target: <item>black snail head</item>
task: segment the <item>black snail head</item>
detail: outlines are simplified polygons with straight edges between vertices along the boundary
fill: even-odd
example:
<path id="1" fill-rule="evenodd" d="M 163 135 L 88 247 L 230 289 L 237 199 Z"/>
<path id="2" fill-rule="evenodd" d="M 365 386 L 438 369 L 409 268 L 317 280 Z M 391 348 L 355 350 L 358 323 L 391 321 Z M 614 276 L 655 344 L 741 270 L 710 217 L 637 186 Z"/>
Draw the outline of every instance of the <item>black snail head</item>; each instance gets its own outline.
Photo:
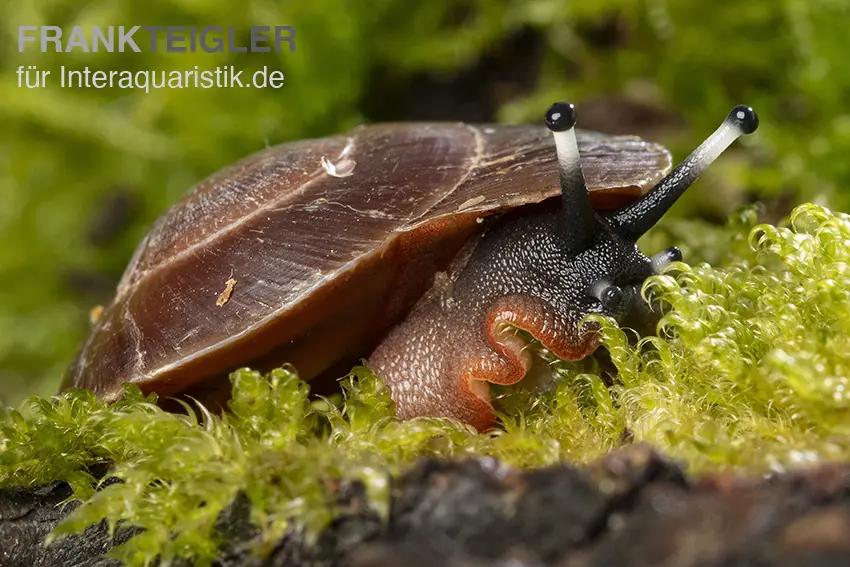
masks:
<path id="1" fill-rule="evenodd" d="M 675 248 L 664 250 L 649 258 L 638 249 L 635 242 L 662 218 L 664 214 L 711 163 L 740 136 L 754 132 L 758 126 L 757 114 L 747 106 L 736 106 L 717 129 L 679 165 L 641 198 L 617 210 L 606 213 L 597 213 L 593 210 L 582 171 L 575 132 L 576 112 L 572 104 L 556 103 L 546 112 L 545 121 L 555 140 L 559 166 L 561 195 L 559 226 L 550 230 L 558 231 L 558 240 L 566 258 L 559 268 L 568 275 L 572 287 L 569 291 L 571 308 L 583 313 L 600 313 L 612 316 L 622 323 L 644 329 L 655 317 L 640 295 L 640 288 L 647 277 L 658 273 L 669 263 L 681 260 L 681 253 Z"/>

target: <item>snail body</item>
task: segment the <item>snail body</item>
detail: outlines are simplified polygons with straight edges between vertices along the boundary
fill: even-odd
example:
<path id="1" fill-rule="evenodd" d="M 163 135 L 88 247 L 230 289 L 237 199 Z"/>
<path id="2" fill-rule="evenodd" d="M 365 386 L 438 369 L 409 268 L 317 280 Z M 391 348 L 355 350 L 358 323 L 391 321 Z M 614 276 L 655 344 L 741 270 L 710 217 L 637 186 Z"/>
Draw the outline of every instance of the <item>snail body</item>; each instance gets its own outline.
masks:
<path id="1" fill-rule="evenodd" d="M 494 423 L 487 383 L 513 384 L 524 376 L 531 361 L 513 329 L 524 329 L 559 357 L 576 360 L 596 349 L 594 332 L 578 322 L 590 312 L 639 323 L 654 317 L 638 291 L 643 280 L 680 255 L 673 248 L 647 258 L 633 242 L 657 221 L 712 160 L 740 135 L 755 130 L 757 119 L 748 107 L 736 107 L 717 131 L 670 174 L 670 154 L 662 147 L 631 136 L 611 136 L 576 130 L 573 105 L 558 103 L 547 112 L 546 126 L 475 125 L 456 123 L 403 123 L 366 126 L 338 136 L 287 143 L 258 152 L 203 180 L 163 214 L 138 246 L 117 287 L 114 299 L 100 314 L 67 373 L 62 388 L 83 387 L 110 401 L 118 398 L 126 381 L 164 397 L 187 393 L 201 400 L 227 395 L 227 373 L 244 365 L 263 370 L 289 362 L 304 380 L 343 375 L 362 357 L 387 381 L 400 418 L 428 415 L 451 417 L 483 429 Z"/>

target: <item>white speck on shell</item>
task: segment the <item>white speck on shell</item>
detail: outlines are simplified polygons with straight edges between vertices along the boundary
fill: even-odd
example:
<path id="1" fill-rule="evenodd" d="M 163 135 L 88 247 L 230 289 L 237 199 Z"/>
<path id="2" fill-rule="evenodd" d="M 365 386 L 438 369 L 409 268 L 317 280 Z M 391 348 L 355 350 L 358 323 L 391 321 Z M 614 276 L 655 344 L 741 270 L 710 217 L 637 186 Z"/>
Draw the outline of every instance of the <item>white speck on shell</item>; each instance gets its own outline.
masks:
<path id="1" fill-rule="evenodd" d="M 352 158 L 343 157 L 335 163 L 331 163 L 325 156 L 321 156 L 321 164 L 325 172 L 332 177 L 342 178 L 347 177 L 352 175 L 356 166 L 356 162 Z"/>

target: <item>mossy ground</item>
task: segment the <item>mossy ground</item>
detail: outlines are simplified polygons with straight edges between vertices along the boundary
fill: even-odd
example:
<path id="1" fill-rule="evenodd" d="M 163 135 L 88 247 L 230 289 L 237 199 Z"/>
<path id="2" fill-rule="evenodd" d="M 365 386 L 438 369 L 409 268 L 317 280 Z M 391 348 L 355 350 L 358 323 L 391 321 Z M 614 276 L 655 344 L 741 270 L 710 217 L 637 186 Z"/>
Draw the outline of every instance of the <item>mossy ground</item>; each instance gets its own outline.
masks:
<path id="1" fill-rule="evenodd" d="M 480 435 L 457 423 L 436 419 L 396 421 L 387 389 L 366 368 L 355 368 L 337 399 L 310 399 L 309 386 L 285 368 L 264 376 L 246 369 L 234 373 L 231 412 L 216 417 L 191 407 L 188 415 L 165 413 L 131 386 L 120 402 L 109 407 L 84 391 L 28 400 L 17 410 L 7 410 L 0 421 L 0 486 L 32 485 L 67 480 L 84 503 L 56 529 L 55 537 L 77 532 L 103 518 L 140 527 L 144 530 L 112 553 L 130 565 L 145 565 L 158 556 L 167 563 L 182 556 L 203 565 L 215 557 L 220 543 L 213 526 L 219 513 L 243 490 L 252 503 L 252 519 L 263 533 L 257 550 L 273 544 L 293 520 L 319 530 L 333 514 L 327 481 L 340 478 L 362 479 L 378 509 L 386 504 L 388 477 L 421 456 L 489 455 L 521 467 L 590 460 L 619 444 L 627 428 L 637 440 L 651 442 L 698 471 L 732 470 L 758 472 L 801 466 L 820 460 L 850 458 L 850 357 L 850 217 L 811 204 L 796 208 L 785 225 L 757 224 L 754 210 L 742 211 L 719 236 L 728 255 L 718 266 L 677 264 L 648 282 L 645 290 L 668 308 L 654 336 L 629 345 L 628 332 L 603 319 L 602 335 L 617 371 L 613 385 L 606 387 L 590 361 L 569 364 L 549 361 L 557 377 L 551 390 L 507 389 L 496 397 L 502 412 L 500 430 Z M 110 465 L 110 475 L 124 480 L 97 491 L 89 470 L 96 465 Z"/>

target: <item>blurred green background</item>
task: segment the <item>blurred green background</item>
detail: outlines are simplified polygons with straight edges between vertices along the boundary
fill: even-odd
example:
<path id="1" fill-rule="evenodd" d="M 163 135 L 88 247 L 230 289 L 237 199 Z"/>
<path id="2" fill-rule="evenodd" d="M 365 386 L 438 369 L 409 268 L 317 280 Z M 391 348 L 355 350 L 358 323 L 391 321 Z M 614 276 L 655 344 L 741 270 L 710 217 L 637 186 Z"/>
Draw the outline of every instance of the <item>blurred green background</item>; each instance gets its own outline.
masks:
<path id="1" fill-rule="evenodd" d="M 682 225 L 685 233 L 719 223 L 737 206 L 757 200 L 765 203 L 765 216 L 774 221 L 799 202 L 812 201 L 845 211 L 850 205 L 850 70 L 846 45 L 850 2 L 843 0 L 602 0 L 587 2 L 560 0 L 432 0 L 414 7 L 402 0 L 178 1 L 1 1 L 0 6 L 0 236 L 0 403 L 14 403 L 29 393 L 51 394 L 88 327 L 88 309 L 108 300 L 137 242 L 160 213 L 198 180 L 253 151 L 292 139 L 328 135 L 363 122 L 413 119 L 538 122 L 552 100 L 577 102 L 581 126 L 614 133 L 635 133 L 667 144 L 678 161 L 716 127 L 734 103 L 751 104 L 760 114 L 762 128 L 721 159 L 673 211 L 678 217 L 699 219 Z M 232 25 L 246 33 L 250 25 L 289 25 L 297 29 L 296 53 L 41 53 L 33 48 L 17 53 L 18 25 L 102 26 L 113 25 Z M 283 89 L 166 89 L 150 91 L 17 87 L 16 67 L 31 64 L 58 74 L 58 66 L 112 70 L 178 70 L 231 64 L 250 72 L 265 65 L 286 73 Z"/>

